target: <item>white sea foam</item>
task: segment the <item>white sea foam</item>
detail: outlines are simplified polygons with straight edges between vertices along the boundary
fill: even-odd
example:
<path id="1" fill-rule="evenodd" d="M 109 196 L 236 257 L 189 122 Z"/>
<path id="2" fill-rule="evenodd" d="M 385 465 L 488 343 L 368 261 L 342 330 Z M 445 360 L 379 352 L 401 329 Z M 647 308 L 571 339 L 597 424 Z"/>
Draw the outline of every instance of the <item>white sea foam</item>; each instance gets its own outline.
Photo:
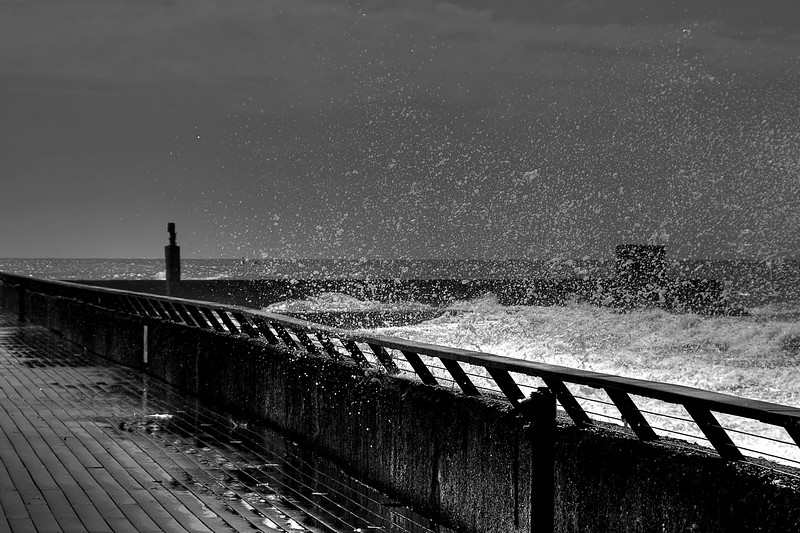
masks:
<path id="1" fill-rule="evenodd" d="M 350 311 L 395 310 L 430 308 L 430 306 L 413 302 L 384 303 L 372 300 L 363 300 L 338 292 L 323 292 L 317 295 L 304 299 L 282 301 L 270 305 L 262 309 L 271 312 L 301 312 Z"/>
<path id="2" fill-rule="evenodd" d="M 800 305 L 776 304 L 753 309 L 749 317 L 705 317 L 693 314 L 676 314 L 657 309 L 645 309 L 625 313 L 583 304 L 548 307 L 504 307 L 490 296 L 479 300 L 457 304 L 460 313 L 447 314 L 422 324 L 380 329 L 380 333 L 420 341 L 646 380 L 679 384 L 718 392 L 800 407 L 800 323 L 797 319 Z M 800 460 L 797 446 L 786 446 L 734 433 L 732 439 L 743 446 L 764 452 Z M 792 442 L 784 430 L 751 421 L 718 415 L 727 427 Z M 653 424 L 666 430 L 701 435 L 692 423 L 647 415 Z M 681 407 L 664 406 L 657 402 L 636 398 L 641 408 L 689 418 Z M 582 400 L 586 408 L 618 419 L 619 415 L 612 406 Z M 572 391 L 588 399 L 609 401 L 603 391 L 575 386 Z M 526 380 L 532 386 L 541 385 L 535 380 Z"/>

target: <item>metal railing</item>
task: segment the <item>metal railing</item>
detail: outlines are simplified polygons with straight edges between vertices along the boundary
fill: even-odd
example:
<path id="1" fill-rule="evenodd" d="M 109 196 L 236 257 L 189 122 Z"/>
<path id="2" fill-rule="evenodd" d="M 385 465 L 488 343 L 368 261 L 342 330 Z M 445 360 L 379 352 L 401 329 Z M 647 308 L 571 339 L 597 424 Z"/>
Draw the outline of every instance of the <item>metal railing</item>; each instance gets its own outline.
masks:
<path id="1" fill-rule="evenodd" d="M 544 384 L 554 393 L 561 408 L 579 428 L 593 426 L 599 421 L 608 420 L 628 428 L 641 440 L 656 441 L 667 435 L 691 441 L 706 441 L 724 460 L 741 461 L 747 455 L 761 455 L 795 466 L 800 465 L 800 408 L 743 398 L 680 385 L 636 379 L 413 341 L 366 332 L 339 329 L 281 315 L 237 306 L 87 286 L 68 282 L 50 281 L 0 273 L 0 283 L 15 287 L 19 296 L 20 315 L 24 317 L 24 293 L 39 293 L 73 299 L 94 306 L 130 315 L 170 321 L 192 327 L 261 339 L 269 343 L 341 360 L 348 360 L 361 367 L 416 379 L 427 385 L 450 386 L 469 396 L 499 393 L 515 406 L 527 396 L 526 392 Z M 742 443 L 741 435 L 778 444 L 789 451 L 779 454 L 764 452 Z M 758 430 L 744 431 L 722 425 L 717 415 L 725 420 L 736 417 L 761 426 Z M 660 427 L 654 420 L 667 419 L 677 423 L 679 429 Z"/>

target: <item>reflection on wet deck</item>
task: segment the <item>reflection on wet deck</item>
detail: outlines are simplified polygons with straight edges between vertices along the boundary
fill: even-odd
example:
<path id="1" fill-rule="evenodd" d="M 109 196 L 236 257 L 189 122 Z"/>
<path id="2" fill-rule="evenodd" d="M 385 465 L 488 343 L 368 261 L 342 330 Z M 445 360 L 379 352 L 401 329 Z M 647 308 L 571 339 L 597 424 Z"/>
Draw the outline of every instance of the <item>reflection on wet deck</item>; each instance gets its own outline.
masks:
<path id="1" fill-rule="evenodd" d="M 207 532 L 212 531 L 415 532 L 448 531 L 348 476 L 329 463 L 278 434 L 184 396 L 162 383 L 126 368 L 108 364 L 37 326 L 20 327 L 7 314 L 0 319 L 0 530 L 139 531 Z"/>

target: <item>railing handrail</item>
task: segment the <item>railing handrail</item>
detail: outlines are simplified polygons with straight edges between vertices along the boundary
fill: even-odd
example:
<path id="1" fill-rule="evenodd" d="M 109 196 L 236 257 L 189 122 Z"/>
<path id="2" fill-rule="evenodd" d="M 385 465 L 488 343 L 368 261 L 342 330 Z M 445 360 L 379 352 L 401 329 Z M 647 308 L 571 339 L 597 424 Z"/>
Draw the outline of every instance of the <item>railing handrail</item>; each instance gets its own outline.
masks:
<path id="1" fill-rule="evenodd" d="M 327 326 L 288 316 L 240 306 L 93 286 L 64 281 L 44 280 L 0 272 L 0 282 L 8 280 L 23 287 L 35 284 L 47 284 L 74 291 L 96 293 L 122 297 L 152 300 L 175 306 L 188 306 L 232 313 L 241 317 L 257 317 L 290 329 L 296 333 L 323 334 L 347 343 L 362 342 L 374 349 L 387 349 L 400 350 L 407 358 L 411 354 L 423 355 L 438 358 L 443 362 L 464 363 L 485 368 L 509 400 L 514 403 L 521 399 L 521 393 L 508 372 L 541 378 L 554 389 L 559 401 L 576 423 L 586 424 L 589 419 L 563 384 L 569 383 L 602 389 L 606 391 L 640 438 L 656 438 L 628 396 L 630 394 L 685 406 L 719 453 L 729 459 L 741 459 L 740 453 L 726 435 L 712 435 L 720 427 L 709 411 L 747 418 L 786 428 L 792 438 L 800 447 L 800 408 L 725 394 L 687 386 L 620 376 L 525 360 L 482 352 L 414 341 L 356 330 L 348 330 Z M 447 367 L 466 394 L 478 393 L 470 383 L 465 387 L 453 371 L 461 369 Z"/>
<path id="2" fill-rule="evenodd" d="M 800 423 L 800 408 L 758 400 L 745 398 L 682 385 L 632 378 L 563 366 L 524 360 L 489 353 L 449 347 L 379 335 L 359 335 L 356 339 L 376 343 L 388 348 L 412 350 L 417 353 L 537 377 L 551 377 L 577 384 L 598 388 L 613 388 L 637 395 L 674 403 L 697 402 L 702 403 L 718 412 L 755 419 L 765 422 L 780 423 L 787 417 Z"/>

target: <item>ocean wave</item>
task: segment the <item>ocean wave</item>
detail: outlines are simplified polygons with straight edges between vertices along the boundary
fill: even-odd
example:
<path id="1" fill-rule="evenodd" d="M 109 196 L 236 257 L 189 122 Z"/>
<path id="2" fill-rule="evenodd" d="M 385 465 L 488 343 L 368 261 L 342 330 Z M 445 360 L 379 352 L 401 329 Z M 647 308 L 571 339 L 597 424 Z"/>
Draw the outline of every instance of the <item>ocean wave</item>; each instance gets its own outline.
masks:
<path id="1" fill-rule="evenodd" d="M 546 363 L 656 381 L 675 383 L 781 403 L 800 404 L 800 323 L 796 320 L 800 307 L 782 304 L 753 309 L 750 317 L 707 317 L 694 314 L 677 314 L 658 309 L 643 309 L 625 312 L 582 304 L 548 307 L 499 305 L 491 295 L 480 299 L 453 305 L 461 312 L 444 314 L 423 324 L 381 329 L 380 333 L 447 346 L 469 349 Z"/>
<path id="2" fill-rule="evenodd" d="M 686 386 L 791 406 L 800 405 L 800 305 L 772 304 L 752 309 L 749 317 L 708 317 L 692 314 L 676 314 L 657 309 L 645 309 L 623 312 L 581 304 L 547 307 L 502 307 L 491 295 L 477 300 L 457 303 L 458 313 L 446 313 L 435 319 L 416 325 L 377 329 L 373 331 L 402 338 L 610 374 Z M 800 452 L 783 429 L 756 421 L 716 413 L 722 426 L 736 431 L 729 434 L 738 446 L 750 449 L 748 455 L 782 457 L 789 461 L 800 461 Z M 682 438 L 699 444 L 708 445 L 682 406 L 636 397 L 635 402 L 659 435 L 670 436 L 680 433 Z M 622 423 L 610 399 L 602 389 L 576 385 L 568 385 L 583 407 L 601 419 Z M 493 382 L 483 369 L 464 364 L 476 385 L 494 387 Z M 515 375 L 519 385 L 533 387 L 544 385 L 538 378 Z"/>
<path id="3" fill-rule="evenodd" d="M 271 312 L 332 312 L 355 311 L 386 311 L 420 309 L 431 309 L 429 305 L 413 302 L 405 302 L 387 303 L 371 300 L 363 300 L 338 292 L 323 292 L 317 295 L 304 299 L 288 300 L 275 303 L 262 309 Z"/>

